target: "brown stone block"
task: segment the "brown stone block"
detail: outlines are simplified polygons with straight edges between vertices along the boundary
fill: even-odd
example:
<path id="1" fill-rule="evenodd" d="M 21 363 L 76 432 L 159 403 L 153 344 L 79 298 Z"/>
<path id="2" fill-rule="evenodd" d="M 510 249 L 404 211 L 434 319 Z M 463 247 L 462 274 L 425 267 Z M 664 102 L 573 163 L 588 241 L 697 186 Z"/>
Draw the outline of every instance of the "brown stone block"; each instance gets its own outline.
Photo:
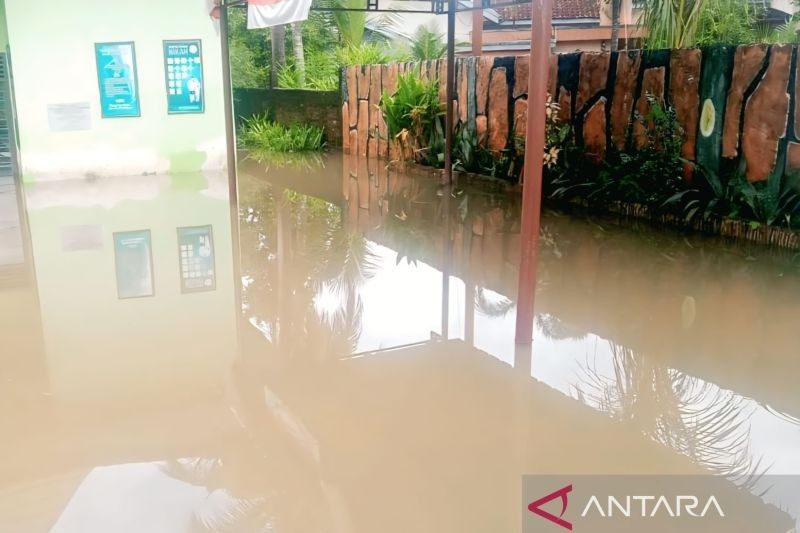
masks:
<path id="1" fill-rule="evenodd" d="M 524 140 L 526 132 L 527 121 L 528 103 L 525 98 L 518 98 L 514 104 L 514 144 L 517 149 L 521 149 L 524 145 Z"/>
<path id="2" fill-rule="evenodd" d="M 378 152 L 378 140 L 371 136 L 368 140 L 368 144 L 367 157 L 370 158 L 377 158 Z"/>
<path id="3" fill-rule="evenodd" d="M 514 75 L 514 82 L 513 97 L 516 98 L 522 95 L 527 94 L 528 90 L 529 66 L 529 58 L 528 54 L 523 56 L 518 56 L 515 58 Z"/>
<path id="4" fill-rule="evenodd" d="M 675 111 L 679 123 L 684 131 L 684 140 L 682 148 L 683 157 L 691 161 L 695 160 L 695 146 L 699 122 L 699 86 L 701 62 L 701 51 L 697 49 L 680 49 L 672 51 L 670 63 L 670 102 Z"/>
<path id="5" fill-rule="evenodd" d="M 357 67 L 358 99 L 368 99 L 369 95 L 371 68 L 368 64 L 365 66 Z"/>
<path id="6" fill-rule="evenodd" d="M 794 142 L 793 141 L 788 143 L 787 147 L 787 151 L 786 172 L 790 174 L 795 172 L 800 171 L 800 143 Z"/>
<path id="7" fill-rule="evenodd" d="M 397 64 L 398 74 L 398 78 L 399 76 L 403 76 L 406 74 L 405 67 L 405 63 L 399 63 Z"/>
<path id="8" fill-rule="evenodd" d="M 792 45 L 774 45 L 771 49 L 768 67 L 763 78 L 746 104 L 745 109 L 742 143 L 742 153 L 745 159 L 747 180 L 753 182 L 767 179 L 776 165 L 779 141 L 786 135 L 790 97 L 787 92 L 792 50 Z"/>
<path id="9" fill-rule="evenodd" d="M 488 146 L 491 151 L 500 151 L 506 148 L 508 141 L 509 131 L 508 86 L 506 80 L 506 71 L 505 67 L 499 67 L 492 70 L 488 92 L 489 94 L 488 121 Z"/>
<path id="10" fill-rule="evenodd" d="M 438 63 L 439 73 L 439 100 L 442 105 L 445 105 L 447 101 L 446 89 L 447 87 L 446 81 L 447 77 L 447 59 L 443 59 Z"/>
<path id="11" fill-rule="evenodd" d="M 352 159 L 355 160 L 359 154 L 358 135 L 358 131 L 355 129 L 351 129 L 348 136 L 349 138 L 350 154 Z M 355 165 L 351 165 L 352 168 L 355 169 Z"/>
<path id="12" fill-rule="evenodd" d="M 428 74 L 429 80 L 433 81 L 438 83 L 439 79 L 438 78 L 438 60 L 431 60 L 428 65 Z"/>
<path id="13" fill-rule="evenodd" d="M 369 101 L 371 106 L 379 103 L 382 91 L 381 78 L 382 66 L 376 65 L 370 69 L 370 86 Z"/>
<path id="14" fill-rule="evenodd" d="M 488 102 L 488 91 L 490 76 L 494 60 L 493 57 L 482 56 L 475 59 L 477 60 L 476 70 L 476 110 L 477 114 L 486 114 Z"/>
<path id="15" fill-rule="evenodd" d="M 379 113 L 378 118 L 378 155 L 383 158 L 387 157 L 388 153 L 388 129 L 382 113 Z"/>
<path id="16" fill-rule="evenodd" d="M 585 52 L 581 54 L 580 60 L 579 83 L 576 98 L 576 110 L 580 111 L 587 102 L 595 95 L 606 87 L 607 82 L 610 58 L 610 54 L 606 52 L 595 53 L 591 52 Z"/>
<path id="17" fill-rule="evenodd" d="M 730 88 L 728 94 L 723 125 L 722 156 L 726 158 L 733 158 L 738 156 L 741 122 L 741 110 L 744 103 L 744 95 L 763 65 L 768 49 L 768 45 L 743 45 L 737 47 L 735 54 Z"/>
<path id="18" fill-rule="evenodd" d="M 358 115 L 357 117 L 358 106 L 357 102 L 358 96 L 358 92 L 357 73 L 358 67 L 352 66 L 347 67 L 346 73 L 348 92 L 348 102 L 349 110 L 351 111 L 349 119 L 349 127 L 356 127 Z"/>
<path id="19" fill-rule="evenodd" d="M 634 102 L 636 87 L 641 60 L 640 52 L 620 52 L 618 56 L 616 78 L 610 115 L 611 125 L 611 135 L 612 141 L 616 148 L 621 150 L 625 148 Z"/>
<path id="20" fill-rule="evenodd" d="M 459 119 L 462 124 L 467 123 L 468 108 L 467 104 L 468 90 L 468 85 L 467 64 L 465 60 L 462 59 L 458 61 L 458 95 Z"/>
<path id="21" fill-rule="evenodd" d="M 367 144 L 369 136 L 369 103 L 365 100 L 359 100 L 359 111 L 357 131 L 358 131 L 358 154 L 364 157 L 367 155 Z"/>
<path id="22" fill-rule="evenodd" d="M 641 117 L 645 117 L 649 114 L 651 107 L 649 97 L 651 97 L 663 105 L 665 76 L 665 67 L 648 68 L 643 73 L 641 94 L 637 102 L 636 107 L 637 112 Z M 646 129 L 641 120 L 637 120 L 634 125 L 634 135 L 637 148 L 643 148 L 647 143 Z"/>
<path id="23" fill-rule="evenodd" d="M 586 155 L 597 162 L 602 161 L 605 157 L 607 144 L 606 131 L 606 99 L 602 96 L 589 110 L 585 116 L 583 130 L 583 139 L 586 151 Z"/>
<path id="24" fill-rule="evenodd" d="M 398 67 L 399 66 L 395 63 L 382 66 L 382 84 L 385 91 L 390 94 L 394 94 L 397 89 Z"/>
<path id="25" fill-rule="evenodd" d="M 555 98 L 557 82 L 558 82 L 558 54 L 554 54 L 550 56 L 549 62 L 548 83 L 548 94 Z"/>
<path id="26" fill-rule="evenodd" d="M 342 133 L 343 137 L 342 144 L 343 151 L 346 153 L 349 152 L 350 145 L 349 134 L 349 121 L 348 102 L 344 102 L 342 106 Z"/>
<path id="27" fill-rule="evenodd" d="M 558 117 L 561 124 L 569 124 L 571 120 L 571 102 L 572 96 L 571 92 L 562 86 L 559 89 L 558 101 L 559 109 Z"/>
<path id="28" fill-rule="evenodd" d="M 477 142 L 478 146 L 482 147 L 486 147 L 487 141 L 487 117 L 484 115 L 478 115 L 476 118 L 476 130 Z"/>

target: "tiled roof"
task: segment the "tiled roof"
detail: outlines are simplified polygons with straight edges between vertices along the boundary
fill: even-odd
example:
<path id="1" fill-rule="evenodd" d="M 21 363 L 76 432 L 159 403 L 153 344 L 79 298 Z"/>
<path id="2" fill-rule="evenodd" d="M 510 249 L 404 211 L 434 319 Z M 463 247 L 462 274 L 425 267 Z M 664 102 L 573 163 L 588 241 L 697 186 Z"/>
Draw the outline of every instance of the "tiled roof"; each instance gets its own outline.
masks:
<path id="1" fill-rule="evenodd" d="M 600 0 L 554 0 L 553 5 L 553 19 L 566 19 L 599 18 L 600 8 L 599 4 Z M 531 20 L 531 6 L 530 2 L 524 2 L 517 6 L 506 7 L 498 9 L 501 20 Z M 508 3 L 508 0 L 493 0 L 493 3 Z"/>

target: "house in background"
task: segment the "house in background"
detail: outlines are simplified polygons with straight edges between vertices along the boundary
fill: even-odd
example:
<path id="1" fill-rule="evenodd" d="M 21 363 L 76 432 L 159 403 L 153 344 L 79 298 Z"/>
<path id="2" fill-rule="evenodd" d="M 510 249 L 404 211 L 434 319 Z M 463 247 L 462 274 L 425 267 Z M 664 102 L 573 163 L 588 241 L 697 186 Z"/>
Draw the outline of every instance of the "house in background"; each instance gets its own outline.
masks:
<path id="1" fill-rule="evenodd" d="M 610 50 L 612 23 L 610 2 L 599 0 L 558 0 L 553 3 L 553 30 L 554 52 L 561 53 L 580 51 L 597 51 Z M 484 16 L 483 33 L 483 53 L 489 55 L 513 55 L 529 51 L 530 46 L 531 10 L 531 3 L 524 3 L 517 6 L 495 8 L 496 17 Z M 619 49 L 634 48 L 638 47 L 642 33 L 637 24 L 642 2 L 635 0 L 621 0 L 619 39 Z M 493 3 L 508 3 L 504 0 L 493 0 Z"/>
<path id="2" fill-rule="evenodd" d="M 579 51 L 603 51 L 611 49 L 612 15 L 611 0 L 553 0 L 553 43 L 555 52 L 560 53 Z M 490 0 L 491 6 L 482 11 L 483 38 L 482 54 L 487 55 L 514 55 L 526 53 L 530 46 L 531 16 L 531 3 L 523 0 L 516 6 L 499 7 L 499 4 L 508 4 L 510 0 Z M 410 43 L 417 27 L 425 25 L 445 35 L 447 17 L 430 13 L 404 13 L 381 14 L 367 14 L 367 28 L 390 40 Z M 619 50 L 639 48 L 645 31 L 637 27 L 645 0 L 621 0 L 619 38 Z M 793 0 L 739 0 L 751 3 L 755 9 L 764 14 L 763 22 L 770 27 L 776 27 L 788 22 L 798 9 Z M 461 55 L 470 55 L 474 53 L 471 47 L 473 25 L 471 11 L 461 11 L 456 18 L 456 52 Z M 401 10 L 426 10 L 431 8 L 430 0 L 383 0 L 381 8 L 395 8 Z M 472 6 L 474 0 L 458 0 L 462 7 Z"/>

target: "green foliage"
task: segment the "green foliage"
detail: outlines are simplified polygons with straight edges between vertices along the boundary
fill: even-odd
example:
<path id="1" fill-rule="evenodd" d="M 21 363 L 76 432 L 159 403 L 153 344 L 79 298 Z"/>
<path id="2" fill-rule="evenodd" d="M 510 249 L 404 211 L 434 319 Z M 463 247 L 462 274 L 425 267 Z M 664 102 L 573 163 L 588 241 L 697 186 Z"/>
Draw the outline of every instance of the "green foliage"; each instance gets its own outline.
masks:
<path id="1" fill-rule="evenodd" d="M 229 14 L 231 73 L 233 86 L 247 88 L 266 87 L 268 78 L 268 66 L 270 62 L 270 49 L 268 39 L 268 32 L 264 30 L 247 30 L 244 10 L 232 9 Z"/>
<path id="2" fill-rule="evenodd" d="M 644 41 L 645 47 L 650 49 L 667 48 L 679 48 L 691 46 L 695 43 L 695 35 L 704 4 L 714 0 L 645 0 L 638 24 L 648 33 Z"/>
<path id="3" fill-rule="evenodd" d="M 412 58 L 417 61 L 438 59 L 444 57 L 447 49 L 447 45 L 442 35 L 429 27 L 422 25 L 417 28 L 413 37 L 410 48 L 410 53 Z"/>
<path id="4" fill-rule="evenodd" d="M 478 144 L 476 133 L 463 125 L 457 128 L 454 137 L 453 156 L 454 166 L 456 170 L 481 174 L 512 181 L 519 179 L 523 167 L 524 157 L 524 151 L 503 150 L 497 154 Z"/>
<path id="5" fill-rule="evenodd" d="M 706 0 L 700 15 L 696 36 L 694 44 L 698 45 L 731 44 L 735 45 L 760 41 L 757 29 L 758 20 L 762 17 L 751 2 L 738 0 Z"/>
<path id="6" fill-rule="evenodd" d="M 444 107 L 439 100 L 439 85 L 437 81 L 423 81 L 413 73 L 399 76 L 397 91 L 393 94 L 384 91 L 379 105 L 386 121 L 389 137 L 395 139 L 409 147 L 421 158 L 433 166 L 439 166 L 443 163 L 444 134 L 443 123 Z"/>
<path id="7" fill-rule="evenodd" d="M 373 43 L 361 43 L 356 45 L 350 44 L 345 44 L 336 51 L 336 58 L 339 64 L 343 66 L 358 65 L 383 64 L 389 61 L 389 57 L 384 49 L 381 45 Z"/>
<path id="8" fill-rule="evenodd" d="M 655 98 L 649 98 L 650 110 L 646 116 L 636 115 L 636 121 L 644 130 L 644 144 L 629 151 L 610 150 L 599 166 L 591 162 L 577 149 L 568 147 L 554 170 L 548 172 L 546 192 L 552 199 L 564 201 L 580 200 L 592 207 L 606 208 L 614 202 L 621 202 L 645 205 L 656 211 L 669 207 L 677 209 L 672 203 L 666 203 L 665 199 L 669 198 L 681 190 L 685 162 L 681 156 L 682 132 L 674 110 L 663 107 Z"/>
<path id="9" fill-rule="evenodd" d="M 286 126 L 269 120 L 266 115 L 258 115 L 245 120 L 240 130 L 238 138 L 240 146 L 247 149 L 256 154 L 265 154 L 275 152 L 303 152 L 321 150 L 324 146 L 324 129 L 316 126 L 297 124 Z"/>
<path id="10" fill-rule="evenodd" d="M 764 22 L 765 13 L 752 2 L 745 0 L 645 0 L 638 24 L 648 34 L 644 41 L 645 47 L 650 49 L 667 48 L 675 48 L 721 44 L 735 45 L 753 43 L 797 43 L 798 39 L 795 29 L 797 19 L 774 29 Z"/>
<path id="11" fill-rule="evenodd" d="M 357 46 L 362 43 L 365 31 L 366 21 L 366 13 L 363 11 L 336 11 L 333 15 L 342 43 L 347 47 L 352 46 Z M 357 9 L 364 9 L 367 5 L 367 0 L 330 0 L 334 7 Z"/>
<path id="12" fill-rule="evenodd" d="M 306 76 L 305 85 L 300 84 L 300 77 L 292 61 L 284 67 L 279 74 L 278 83 L 278 87 L 292 89 L 306 89 L 330 91 L 334 91 L 339 89 L 339 65 L 331 58 L 330 54 L 325 54 L 317 52 L 313 52 L 306 55 Z"/>
<path id="13" fill-rule="evenodd" d="M 749 182 L 742 173 L 736 173 L 729 182 L 730 200 L 733 209 L 730 216 L 763 223 L 771 226 L 776 225 L 785 225 L 791 228 L 793 216 L 800 215 L 800 192 L 796 176 L 781 175 L 772 177 L 767 180 L 755 183 Z"/>

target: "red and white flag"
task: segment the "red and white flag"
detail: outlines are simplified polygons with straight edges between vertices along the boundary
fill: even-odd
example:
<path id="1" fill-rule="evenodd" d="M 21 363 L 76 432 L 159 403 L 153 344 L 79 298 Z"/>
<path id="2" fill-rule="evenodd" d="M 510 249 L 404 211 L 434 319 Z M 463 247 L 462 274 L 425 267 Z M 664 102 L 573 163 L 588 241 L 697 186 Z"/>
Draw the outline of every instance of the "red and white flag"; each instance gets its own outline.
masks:
<path id="1" fill-rule="evenodd" d="M 290 23 L 309 19 L 308 18 L 311 6 L 311 0 L 248 0 L 248 14 L 247 25 L 248 29 L 253 29 L 266 28 Z"/>

